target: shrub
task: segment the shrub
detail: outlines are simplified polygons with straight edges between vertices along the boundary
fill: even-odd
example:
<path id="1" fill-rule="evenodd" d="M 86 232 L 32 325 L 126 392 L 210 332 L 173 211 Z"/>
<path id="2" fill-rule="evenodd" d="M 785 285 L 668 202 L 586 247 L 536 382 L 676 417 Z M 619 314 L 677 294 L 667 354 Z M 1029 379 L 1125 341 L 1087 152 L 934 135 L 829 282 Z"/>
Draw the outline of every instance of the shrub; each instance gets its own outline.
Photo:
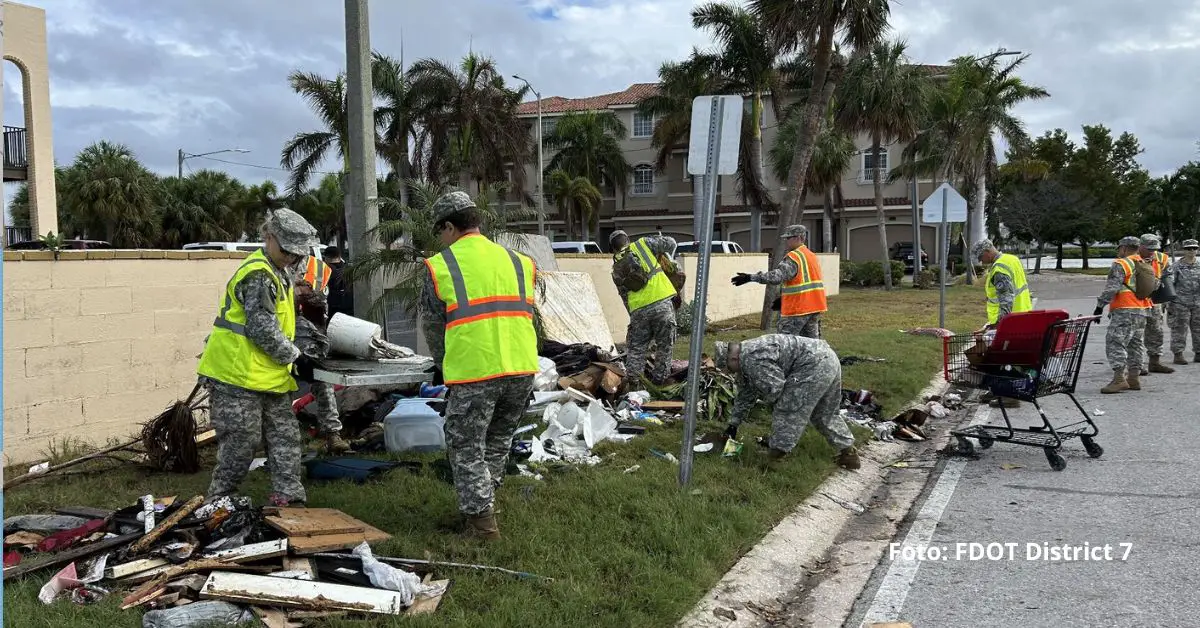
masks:
<path id="1" fill-rule="evenodd" d="M 940 272 L 940 268 L 935 269 L 923 268 L 919 274 L 914 279 L 914 287 L 920 289 L 929 289 L 933 287 Z"/>
<path id="2" fill-rule="evenodd" d="M 846 284 L 862 287 L 884 286 L 885 282 L 881 262 L 877 261 L 854 262 L 842 261 L 841 281 Z M 899 285 L 904 277 L 905 265 L 898 261 L 891 261 L 890 265 L 893 285 Z"/>

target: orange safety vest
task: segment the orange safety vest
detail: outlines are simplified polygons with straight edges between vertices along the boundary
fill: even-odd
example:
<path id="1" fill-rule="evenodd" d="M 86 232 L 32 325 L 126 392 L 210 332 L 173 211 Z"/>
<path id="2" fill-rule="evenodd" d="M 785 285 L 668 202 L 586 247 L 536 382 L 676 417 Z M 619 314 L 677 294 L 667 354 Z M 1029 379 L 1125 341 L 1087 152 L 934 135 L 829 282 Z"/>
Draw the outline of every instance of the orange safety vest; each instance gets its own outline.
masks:
<path id="1" fill-rule="evenodd" d="M 827 311 L 827 302 L 820 263 L 815 254 L 806 246 L 802 246 L 789 252 L 788 256 L 799 268 L 794 277 L 783 284 L 781 306 L 781 317 L 800 316 Z"/>
<path id="2" fill-rule="evenodd" d="M 324 293 L 327 289 L 332 270 L 327 264 L 313 256 L 309 256 L 307 267 L 304 277 L 304 282 L 311 287 L 315 292 Z"/>
<path id="3" fill-rule="evenodd" d="M 1124 284 L 1110 304 L 1110 310 L 1125 309 L 1148 309 L 1154 306 L 1150 298 L 1138 299 L 1134 291 L 1135 277 L 1134 263 L 1141 259 L 1136 256 L 1118 259 L 1114 262 L 1120 266 L 1125 274 Z"/>
<path id="4" fill-rule="evenodd" d="M 1156 278 L 1161 279 L 1164 270 L 1169 264 L 1169 259 L 1167 255 L 1162 253 L 1159 251 L 1154 251 L 1152 260 L 1150 262 L 1154 270 Z"/>

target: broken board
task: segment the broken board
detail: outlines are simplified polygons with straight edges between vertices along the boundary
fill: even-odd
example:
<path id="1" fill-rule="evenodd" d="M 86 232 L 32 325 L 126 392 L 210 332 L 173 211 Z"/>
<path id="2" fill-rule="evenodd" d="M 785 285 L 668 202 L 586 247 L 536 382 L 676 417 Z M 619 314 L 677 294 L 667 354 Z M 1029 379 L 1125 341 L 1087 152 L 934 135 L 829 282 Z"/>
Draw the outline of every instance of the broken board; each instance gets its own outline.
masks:
<path id="1" fill-rule="evenodd" d="M 658 410 L 679 411 L 683 411 L 685 406 L 684 401 L 649 401 L 640 405 L 644 410 Z"/>
<path id="2" fill-rule="evenodd" d="M 265 523 L 287 535 L 292 555 L 303 555 L 335 550 L 352 548 L 364 542 L 373 543 L 389 539 L 390 535 L 361 521 L 334 509 L 280 508 L 267 512 Z"/>
<path id="3" fill-rule="evenodd" d="M 437 588 L 441 591 L 434 596 L 426 597 L 418 596 L 414 599 L 413 603 L 407 610 L 405 614 L 410 615 L 430 614 L 434 613 L 437 609 L 443 596 L 448 592 L 451 582 L 449 579 L 435 581 L 431 581 L 431 575 L 427 574 L 422 584 Z"/>
<path id="4" fill-rule="evenodd" d="M 308 581 L 292 580 L 227 572 L 214 572 L 209 577 L 201 591 L 201 597 L 262 606 L 275 606 L 316 610 L 343 610 L 394 615 L 403 614 L 404 608 L 399 592 L 378 589 Z"/>

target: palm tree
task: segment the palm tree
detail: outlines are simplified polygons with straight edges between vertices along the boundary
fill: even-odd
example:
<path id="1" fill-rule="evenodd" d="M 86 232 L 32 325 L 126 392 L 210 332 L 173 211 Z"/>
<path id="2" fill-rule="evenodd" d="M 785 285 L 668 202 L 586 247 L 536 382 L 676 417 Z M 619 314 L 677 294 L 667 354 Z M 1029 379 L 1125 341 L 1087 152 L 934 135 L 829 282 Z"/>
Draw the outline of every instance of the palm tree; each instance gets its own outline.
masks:
<path id="1" fill-rule="evenodd" d="M 569 232 L 573 232 L 572 225 L 572 216 L 579 216 L 581 240 L 588 240 L 592 231 L 598 231 L 599 207 L 602 198 L 599 190 L 588 178 L 581 176 L 573 176 L 562 170 L 554 170 L 547 176 L 546 193 L 550 195 L 563 218 Z"/>
<path id="2" fill-rule="evenodd" d="M 516 90 L 508 89 L 493 59 L 470 53 L 455 68 L 437 59 L 421 59 L 407 72 L 413 94 L 413 120 L 416 125 L 416 153 L 420 164 L 416 174 L 436 183 L 461 180 L 464 176 L 474 180 L 481 191 L 489 189 L 491 183 L 511 180 L 513 191 L 523 195 L 525 185 L 523 168 L 514 168 L 510 165 L 527 163 L 532 147 L 528 122 L 518 117 L 517 109 L 527 92 L 526 86 Z"/>
<path id="3" fill-rule="evenodd" d="M 885 289 L 891 289 L 892 285 L 883 198 L 883 182 L 888 173 L 878 166 L 879 156 L 885 145 L 894 141 L 909 141 L 919 133 L 926 80 L 923 72 L 907 62 L 905 42 L 878 42 L 867 52 L 851 62 L 843 84 L 840 117 L 847 128 L 868 134 L 871 140 L 870 155 L 872 159 L 871 173 L 873 182 Z"/>
<path id="4" fill-rule="evenodd" d="M 202 170 L 183 178 L 171 177 L 163 180 L 160 185 L 159 216 L 161 223 L 159 245 L 164 248 L 177 249 L 190 242 L 217 241 L 236 239 L 245 229 L 245 215 L 243 206 L 247 192 L 241 183 L 224 173 L 210 170 Z"/>
<path id="5" fill-rule="evenodd" d="M 411 139 L 414 134 L 414 107 L 415 95 L 404 72 L 402 62 L 383 54 L 373 53 L 372 82 L 376 97 L 382 102 L 375 110 L 376 122 L 380 129 L 376 152 L 390 167 L 389 179 L 405 181 L 413 177 L 413 168 L 410 157 Z M 402 205 L 407 204 L 407 185 L 399 185 L 398 197 Z"/>
<path id="6" fill-rule="evenodd" d="M 322 130 L 298 133 L 284 145 L 281 155 L 281 167 L 290 172 L 287 188 L 288 195 L 296 195 L 302 192 L 321 163 L 333 152 L 343 163 L 342 172 L 349 170 L 348 158 L 349 152 L 347 100 L 345 77 L 342 73 L 332 79 L 326 79 L 316 74 L 296 71 L 289 76 L 289 82 L 294 92 L 302 96 L 317 115 L 323 126 Z"/>
<path id="7" fill-rule="evenodd" d="M 344 235 L 342 229 L 344 222 L 344 195 L 342 185 L 342 175 L 326 174 L 315 189 L 311 189 L 294 196 L 291 208 L 302 216 L 317 229 L 321 241 L 327 242 Z"/>
<path id="8" fill-rule="evenodd" d="M 105 240 L 120 248 L 139 248 L 151 245 L 156 239 L 158 227 L 154 214 L 157 197 L 158 178 L 143 165 L 129 148 L 122 144 L 100 141 L 85 148 L 78 154 L 72 166 L 64 172 L 62 203 L 63 212 L 74 216 L 80 226 L 90 234 L 104 234 Z"/>
<path id="9" fill-rule="evenodd" d="M 254 238 L 257 227 L 264 221 L 268 212 L 285 206 L 285 202 L 279 196 L 279 191 L 273 181 L 265 181 L 261 184 L 250 186 L 246 191 L 245 195 L 240 204 L 244 225 L 242 235 Z"/>
<path id="10" fill-rule="evenodd" d="M 827 115 L 815 144 L 805 185 L 810 189 L 822 191 L 824 200 L 823 233 L 823 252 L 830 253 L 833 247 L 834 202 L 841 208 L 844 204 L 841 185 L 850 163 L 857 150 L 853 138 L 837 125 L 832 115 Z M 785 180 L 791 167 L 795 145 L 798 140 L 802 119 L 803 105 L 790 107 L 779 129 L 779 134 L 770 149 L 768 157 L 775 177 L 779 180 Z"/>
<path id="11" fill-rule="evenodd" d="M 619 194 L 623 194 L 628 185 L 632 170 L 619 141 L 627 135 L 626 127 L 613 111 L 568 112 L 559 117 L 554 128 L 543 140 L 547 149 L 557 151 L 546 167 L 547 172 L 561 170 L 572 177 L 583 177 L 598 189 L 604 189 L 611 185 Z"/>
<path id="12" fill-rule="evenodd" d="M 765 207 L 774 212 L 775 206 L 766 185 L 762 133 L 764 107 L 763 94 L 770 94 L 777 119 L 782 117 L 781 97 L 783 90 L 782 76 L 776 66 L 778 51 L 772 44 L 760 16 L 732 3 L 708 3 L 695 8 L 691 13 L 694 28 L 710 30 L 716 37 L 720 50 L 717 54 L 724 85 L 722 93 L 750 93 L 751 107 L 749 119 L 743 124 L 749 135 L 739 171 L 743 196 L 753 199 L 753 212 L 759 212 Z M 755 232 L 752 236 L 757 245 L 761 234 Z"/>

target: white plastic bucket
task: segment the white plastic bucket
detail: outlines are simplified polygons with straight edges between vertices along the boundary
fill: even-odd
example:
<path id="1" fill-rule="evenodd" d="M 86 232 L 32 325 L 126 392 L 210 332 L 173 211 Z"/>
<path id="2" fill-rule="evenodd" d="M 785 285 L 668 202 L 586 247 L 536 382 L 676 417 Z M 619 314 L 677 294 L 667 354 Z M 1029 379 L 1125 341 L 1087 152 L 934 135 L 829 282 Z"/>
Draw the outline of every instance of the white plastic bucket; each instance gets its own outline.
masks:
<path id="1" fill-rule="evenodd" d="M 327 331 L 331 346 L 331 353 L 348 355 L 364 359 L 372 357 L 370 353 L 373 339 L 382 338 L 382 328 L 375 323 L 349 316 L 339 312 L 332 317 L 327 327 Z"/>

